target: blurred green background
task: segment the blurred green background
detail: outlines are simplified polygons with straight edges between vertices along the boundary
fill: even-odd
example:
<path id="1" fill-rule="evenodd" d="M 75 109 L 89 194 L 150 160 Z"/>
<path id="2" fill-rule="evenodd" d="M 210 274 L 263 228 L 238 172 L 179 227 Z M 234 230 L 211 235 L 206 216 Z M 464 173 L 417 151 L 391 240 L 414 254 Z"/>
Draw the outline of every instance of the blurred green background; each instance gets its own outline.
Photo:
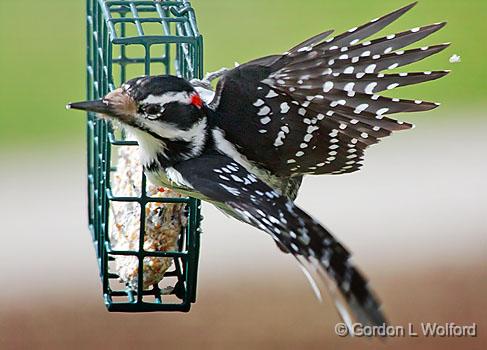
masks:
<path id="1" fill-rule="evenodd" d="M 66 102 L 84 98 L 84 90 L 84 1 L 44 0 L 6 1 L 0 2 L 0 69 L 2 80 L 0 92 L 0 146 L 4 152 L 14 147 L 26 148 L 65 144 L 81 145 L 84 137 L 83 120 L 78 113 L 68 113 L 63 109 Z M 284 51 L 296 43 L 323 30 L 332 28 L 342 31 L 407 4 L 409 0 L 349 0 L 345 1 L 315 0 L 298 1 L 288 0 L 276 0 L 262 1 L 196 0 L 192 2 L 197 12 L 199 27 L 205 39 L 205 70 L 209 71 L 269 54 Z M 452 46 L 442 53 L 412 67 L 416 69 L 453 69 L 452 74 L 440 81 L 416 87 L 401 89 L 401 96 L 429 99 L 442 102 L 442 108 L 429 115 L 433 117 L 445 111 L 458 111 L 463 121 L 467 109 L 479 110 L 485 104 L 487 71 L 484 67 L 487 50 L 485 43 L 487 28 L 486 22 L 487 0 L 422 0 L 411 12 L 389 27 L 388 32 L 407 29 L 420 25 L 447 20 L 447 27 L 421 43 L 428 44 L 452 42 Z M 447 60 L 453 54 L 461 55 L 462 62 L 454 65 Z M 459 122 L 450 118 L 441 122 Z M 445 113 L 453 117 L 457 113 Z"/>

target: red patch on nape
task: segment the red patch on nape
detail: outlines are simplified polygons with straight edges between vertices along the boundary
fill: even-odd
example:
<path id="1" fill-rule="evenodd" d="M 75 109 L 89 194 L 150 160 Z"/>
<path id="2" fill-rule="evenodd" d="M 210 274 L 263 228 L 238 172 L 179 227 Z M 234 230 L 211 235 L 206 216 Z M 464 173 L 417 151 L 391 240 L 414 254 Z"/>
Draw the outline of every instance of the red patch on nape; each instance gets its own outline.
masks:
<path id="1" fill-rule="evenodd" d="M 203 102 L 200 96 L 196 93 L 195 92 L 192 96 L 191 94 L 191 104 L 197 107 L 197 108 L 201 108 L 203 104 Z"/>

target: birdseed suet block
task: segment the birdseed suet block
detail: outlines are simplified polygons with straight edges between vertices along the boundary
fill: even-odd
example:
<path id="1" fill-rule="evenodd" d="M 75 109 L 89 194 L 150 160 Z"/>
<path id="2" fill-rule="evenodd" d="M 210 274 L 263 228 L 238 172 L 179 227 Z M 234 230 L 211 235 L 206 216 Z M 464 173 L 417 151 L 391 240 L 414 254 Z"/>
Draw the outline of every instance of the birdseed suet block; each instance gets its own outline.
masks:
<path id="1" fill-rule="evenodd" d="M 144 251 L 177 251 L 177 245 L 180 234 L 187 226 L 187 217 L 185 213 L 185 205 L 180 203 L 150 202 L 145 209 L 145 232 L 143 245 Z M 137 202 L 124 203 L 120 202 L 112 202 L 109 221 L 111 225 L 110 231 L 110 239 L 114 250 L 137 250 L 139 245 L 140 227 L 140 211 Z M 141 175 L 142 171 L 137 148 L 128 146 L 123 146 L 119 148 L 117 166 L 112 181 L 112 190 L 114 195 L 139 196 L 141 191 Z M 144 261 L 143 274 L 143 288 L 146 289 L 153 285 L 158 284 L 162 279 L 165 273 L 172 265 L 173 259 L 169 257 L 146 257 Z M 121 281 L 133 290 L 137 290 L 138 280 L 138 260 L 136 256 L 119 255 L 115 257 L 116 272 L 119 276 Z M 150 197 L 171 198 L 179 198 L 183 196 L 169 189 L 155 186 L 147 181 L 147 193 Z"/>

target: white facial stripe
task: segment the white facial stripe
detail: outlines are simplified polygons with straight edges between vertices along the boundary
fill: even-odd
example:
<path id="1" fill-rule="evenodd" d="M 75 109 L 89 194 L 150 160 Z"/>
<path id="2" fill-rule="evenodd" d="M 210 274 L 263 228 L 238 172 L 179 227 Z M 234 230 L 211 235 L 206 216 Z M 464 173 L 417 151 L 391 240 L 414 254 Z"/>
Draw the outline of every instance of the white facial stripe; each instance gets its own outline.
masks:
<path id="1" fill-rule="evenodd" d="M 178 129 L 173 125 L 159 121 L 143 120 L 143 126 L 164 138 L 171 140 L 182 140 L 190 143 L 190 154 L 184 154 L 188 159 L 199 154 L 203 148 L 205 143 L 207 121 L 205 117 L 197 123 L 191 128 L 187 130 Z M 157 159 L 157 154 L 162 154 L 166 157 L 166 144 L 162 141 L 143 131 L 134 127 L 126 126 L 128 130 L 132 133 L 140 145 L 141 162 L 146 165 Z"/>
<path id="2" fill-rule="evenodd" d="M 203 118 L 196 123 L 189 129 L 185 130 L 179 128 L 173 124 L 169 123 L 159 120 L 154 121 L 140 118 L 139 121 L 142 125 L 144 127 L 158 135 L 163 138 L 166 138 L 170 140 L 181 140 L 185 141 L 190 142 L 196 139 L 204 138 L 205 133 L 205 129 L 207 125 L 207 119 Z"/>
<path id="3" fill-rule="evenodd" d="M 184 104 L 191 104 L 191 98 L 189 93 L 185 91 L 180 92 L 168 92 L 161 95 L 157 96 L 150 94 L 145 99 L 141 101 L 141 104 L 157 104 L 163 106 L 168 103 L 177 102 Z"/>

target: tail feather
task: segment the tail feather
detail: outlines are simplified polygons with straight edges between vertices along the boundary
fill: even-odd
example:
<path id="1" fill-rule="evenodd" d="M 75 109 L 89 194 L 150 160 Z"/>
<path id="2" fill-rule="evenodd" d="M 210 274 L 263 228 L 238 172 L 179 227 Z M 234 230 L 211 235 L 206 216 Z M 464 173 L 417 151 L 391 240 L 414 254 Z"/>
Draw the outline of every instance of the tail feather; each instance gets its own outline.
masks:
<path id="1" fill-rule="evenodd" d="M 335 257 L 331 250 L 326 253 L 324 252 L 323 256 L 319 257 L 308 256 L 307 259 L 299 255 L 295 255 L 317 298 L 321 303 L 323 295 L 330 295 L 334 305 L 340 316 L 346 325 L 350 333 L 353 334 L 353 322 L 359 322 L 364 325 L 381 325 L 387 322 L 377 298 L 373 292 L 369 289 L 367 281 L 362 275 L 350 262 L 350 256 L 340 257 Z"/>
<path id="2" fill-rule="evenodd" d="M 356 267 L 352 264 L 349 252 L 316 222 L 311 220 L 297 208 L 293 207 L 292 212 L 298 215 L 302 228 L 290 234 L 296 237 L 289 240 L 276 237 L 273 231 L 269 232 L 276 240 L 280 241 L 283 245 L 299 262 L 318 300 L 322 301 L 322 295 L 326 291 L 330 292 L 337 310 L 351 331 L 351 325 L 354 320 L 366 325 L 381 325 L 387 322 L 382 312 L 380 304 L 375 294 L 368 286 L 367 281 Z M 288 206 L 293 205 L 289 202 Z"/>
<path id="3" fill-rule="evenodd" d="M 334 299 L 343 318 L 350 324 L 352 319 L 358 320 L 365 325 L 380 325 L 386 322 L 377 297 L 368 286 L 367 281 L 351 261 L 349 252 L 328 230 L 286 198 L 268 191 L 271 189 L 257 180 L 248 185 L 249 192 L 242 191 L 239 198 L 224 202 L 239 213 L 243 220 L 267 232 L 278 243 L 281 248 L 294 256 L 305 270 L 305 274 L 319 300 L 321 300 L 321 292 L 329 286 L 336 295 Z M 261 198 L 253 197 L 248 194 L 257 189 L 270 194 Z M 238 178 L 243 178 L 243 173 L 237 173 Z M 231 186 L 239 186 L 238 183 Z"/>

